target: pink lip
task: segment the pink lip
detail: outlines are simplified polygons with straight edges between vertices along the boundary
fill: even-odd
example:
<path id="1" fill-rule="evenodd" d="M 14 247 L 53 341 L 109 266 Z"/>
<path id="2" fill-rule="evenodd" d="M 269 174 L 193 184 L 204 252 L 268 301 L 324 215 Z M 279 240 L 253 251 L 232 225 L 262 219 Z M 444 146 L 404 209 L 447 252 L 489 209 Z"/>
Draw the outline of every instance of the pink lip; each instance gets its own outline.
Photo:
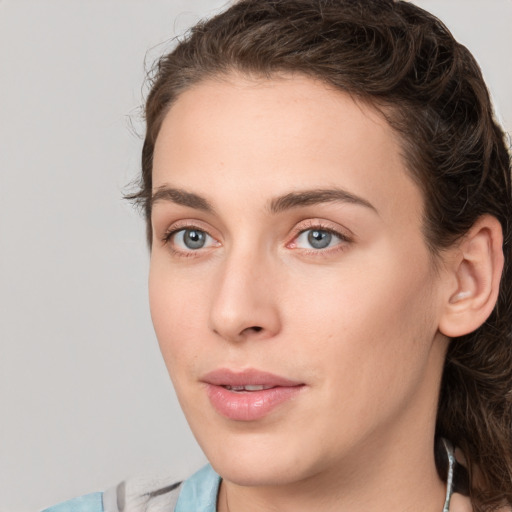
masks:
<path id="1" fill-rule="evenodd" d="M 227 369 L 219 369 L 205 375 L 201 380 L 207 384 L 207 394 L 213 406 L 218 413 L 229 419 L 239 421 L 254 421 L 264 417 L 281 404 L 295 397 L 304 388 L 304 384 L 272 374 L 252 369 L 237 372 Z M 224 386 L 245 386 L 252 386 L 261 385 L 266 387 L 272 386 L 268 389 L 253 391 L 233 391 Z"/>

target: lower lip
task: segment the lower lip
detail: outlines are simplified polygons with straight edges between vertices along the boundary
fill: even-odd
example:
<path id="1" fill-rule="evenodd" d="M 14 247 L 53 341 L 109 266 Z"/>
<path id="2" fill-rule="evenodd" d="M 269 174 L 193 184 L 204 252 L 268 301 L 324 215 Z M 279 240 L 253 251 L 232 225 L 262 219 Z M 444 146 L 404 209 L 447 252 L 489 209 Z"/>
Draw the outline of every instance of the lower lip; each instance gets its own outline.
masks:
<path id="1" fill-rule="evenodd" d="M 207 394 L 213 406 L 218 413 L 229 419 L 239 421 L 254 421 L 263 418 L 276 408 L 297 396 L 302 390 L 304 386 L 302 385 L 286 387 L 287 386 L 280 386 L 264 390 L 237 392 L 229 390 L 221 386 L 209 384 L 207 386 Z"/>

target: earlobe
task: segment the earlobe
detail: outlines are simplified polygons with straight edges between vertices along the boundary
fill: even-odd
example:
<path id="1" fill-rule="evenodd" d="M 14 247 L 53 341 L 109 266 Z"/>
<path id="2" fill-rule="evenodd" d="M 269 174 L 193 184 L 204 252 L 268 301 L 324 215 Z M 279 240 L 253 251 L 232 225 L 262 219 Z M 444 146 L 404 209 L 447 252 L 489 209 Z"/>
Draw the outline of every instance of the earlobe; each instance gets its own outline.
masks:
<path id="1" fill-rule="evenodd" d="M 448 337 L 459 337 L 474 331 L 484 323 L 491 313 L 497 300 L 504 259 L 502 246 L 503 242 L 502 228 L 499 222 L 495 217 L 488 215 L 483 215 L 473 226 L 453 250 L 456 255 L 450 265 L 449 271 L 453 274 L 455 279 L 449 281 L 456 284 L 447 290 L 447 295 L 440 321 L 439 330 Z"/>

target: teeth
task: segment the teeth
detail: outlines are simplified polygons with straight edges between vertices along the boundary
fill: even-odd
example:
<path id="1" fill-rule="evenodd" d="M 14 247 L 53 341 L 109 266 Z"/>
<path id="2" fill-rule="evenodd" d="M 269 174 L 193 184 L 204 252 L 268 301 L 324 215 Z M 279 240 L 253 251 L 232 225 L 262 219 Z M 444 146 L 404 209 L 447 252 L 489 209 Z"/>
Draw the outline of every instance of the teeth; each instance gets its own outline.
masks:
<path id="1" fill-rule="evenodd" d="M 267 385 L 269 386 L 261 385 L 252 385 L 234 386 L 230 386 L 228 385 L 224 387 L 229 390 L 238 392 L 243 391 L 257 391 L 269 389 L 273 387 L 275 386 Z"/>

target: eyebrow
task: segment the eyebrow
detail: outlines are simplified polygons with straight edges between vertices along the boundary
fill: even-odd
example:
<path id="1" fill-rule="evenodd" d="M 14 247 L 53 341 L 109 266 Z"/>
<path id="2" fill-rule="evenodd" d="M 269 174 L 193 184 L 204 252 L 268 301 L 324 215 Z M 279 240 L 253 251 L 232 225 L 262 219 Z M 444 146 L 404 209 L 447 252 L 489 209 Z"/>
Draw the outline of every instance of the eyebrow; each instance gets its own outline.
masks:
<path id="1" fill-rule="evenodd" d="M 272 214 L 276 214 L 287 210 L 324 203 L 339 202 L 349 203 L 365 207 L 373 211 L 378 214 L 377 209 L 367 200 L 342 189 L 337 188 L 319 189 L 292 192 L 270 200 L 269 209 Z M 187 191 L 166 186 L 161 186 L 153 194 L 151 198 L 151 209 L 156 202 L 166 201 L 210 213 L 214 213 L 215 211 L 212 205 L 203 197 Z"/>
<path id="2" fill-rule="evenodd" d="M 180 189 L 172 188 L 165 186 L 161 186 L 151 195 L 151 210 L 155 203 L 163 201 L 171 202 L 180 205 L 204 211 L 210 213 L 214 212 L 212 205 L 204 198 L 196 194 Z"/>
<path id="3" fill-rule="evenodd" d="M 337 202 L 349 203 L 363 206 L 372 210 L 378 214 L 377 209 L 368 201 L 360 197 L 342 189 L 336 188 L 320 189 L 293 192 L 277 198 L 271 201 L 269 210 L 273 213 L 278 213 L 285 210 L 324 203 Z"/>

